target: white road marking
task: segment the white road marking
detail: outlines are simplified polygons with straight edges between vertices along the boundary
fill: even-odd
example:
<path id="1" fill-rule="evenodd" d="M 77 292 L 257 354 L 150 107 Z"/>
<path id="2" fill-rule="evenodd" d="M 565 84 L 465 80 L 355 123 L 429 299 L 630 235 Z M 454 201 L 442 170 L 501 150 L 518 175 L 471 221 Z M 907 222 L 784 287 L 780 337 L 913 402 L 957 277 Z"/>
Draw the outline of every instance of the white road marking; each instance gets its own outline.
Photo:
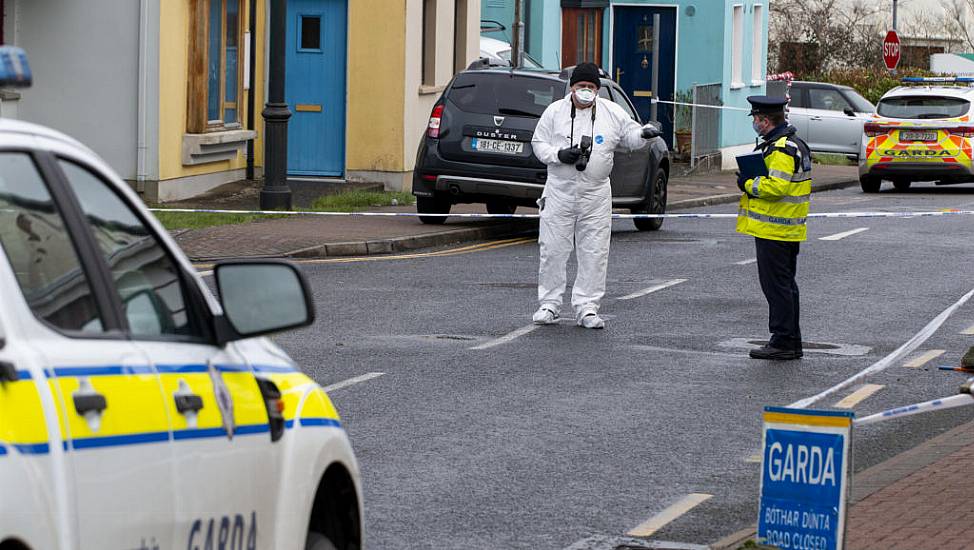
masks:
<path id="1" fill-rule="evenodd" d="M 903 365 L 906 368 L 917 368 L 921 367 L 930 361 L 946 353 L 946 350 L 942 350 L 934 349 L 935 350 L 930 350 L 912 359 Z"/>
<path id="2" fill-rule="evenodd" d="M 792 403 L 788 407 L 797 408 L 804 408 L 822 399 L 871 375 L 886 369 L 914 351 L 933 335 L 953 313 L 971 299 L 974 294 L 974 288 L 952 305 L 943 311 L 908 341 L 888 355 L 855 375 L 813 396 Z"/>
<path id="3" fill-rule="evenodd" d="M 750 463 L 760 463 L 762 460 L 762 454 L 755 454 L 750 456 L 745 459 L 745 462 Z"/>
<path id="4" fill-rule="evenodd" d="M 652 286 L 618 298 L 618 300 L 628 300 L 638 298 L 660 290 L 686 282 L 688 279 L 672 279 L 674 280 L 665 281 Z"/>
<path id="5" fill-rule="evenodd" d="M 962 335 L 974 335 L 974 324 L 961 332 Z"/>
<path id="6" fill-rule="evenodd" d="M 828 241 L 835 241 L 857 234 L 868 230 L 868 227 L 863 227 L 852 230 L 828 236 L 819 238 L 819 240 Z"/>
<path id="7" fill-rule="evenodd" d="M 385 374 L 380 372 L 372 372 L 352 378 L 327 386 L 323 388 L 326 393 L 345 388 L 352 385 L 374 379 Z"/>
<path id="8" fill-rule="evenodd" d="M 684 497 L 680 500 L 626 533 L 628 536 L 641 537 L 649 537 L 666 525 L 712 497 L 711 494 L 693 493 Z"/>
<path id="9" fill-rule="evenodd" d="M 835 402 L 834 408 L 851 409 L 864 400 L 885 387 L 883 385 L 871 384 L 865 384 L 857 390 L 836 403 Z"/>
<path id="10" fill-rule="evenodd" d="M 214 270 L 208 270 L 204 271 L 197 272 L 201 277 L 205 277 L 212 276 L 214 272 L 212 271 Z"/>
<path id="11" fill-rule="evenodd" d="M 751 258 L 746 260 L 735 262 L 735 265 L 747 265 L 758 262 L 756 258 Z"/>
<path id="12" fill-rule="evenodd" d="M 498 338 L 470 348 L 470 350 L 483 350 L 498 346 L 509 342 L 517 338 L 530 333 L 537 329 L 543 325 L 532 324 L 520 328 Z"/>

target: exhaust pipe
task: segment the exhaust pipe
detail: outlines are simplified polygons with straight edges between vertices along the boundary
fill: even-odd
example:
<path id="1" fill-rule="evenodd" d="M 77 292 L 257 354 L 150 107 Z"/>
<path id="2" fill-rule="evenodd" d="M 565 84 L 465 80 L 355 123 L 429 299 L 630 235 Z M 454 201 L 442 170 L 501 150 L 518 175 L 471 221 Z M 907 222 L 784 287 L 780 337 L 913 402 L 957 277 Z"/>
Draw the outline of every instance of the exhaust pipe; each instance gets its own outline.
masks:
<path id="1" fill-rule="evenodd" d="M 461 193 L 459 186 L 455 184 L 451 184 L 449 188 L 449 192 L 453 195 L 458 197 Z"/>

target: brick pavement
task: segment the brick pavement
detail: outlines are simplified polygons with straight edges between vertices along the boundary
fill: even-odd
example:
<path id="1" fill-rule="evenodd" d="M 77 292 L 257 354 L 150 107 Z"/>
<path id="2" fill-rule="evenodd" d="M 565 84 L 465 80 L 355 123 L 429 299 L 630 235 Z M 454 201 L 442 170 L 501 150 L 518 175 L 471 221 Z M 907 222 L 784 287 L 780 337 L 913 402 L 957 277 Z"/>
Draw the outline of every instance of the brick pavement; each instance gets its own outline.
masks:
<path id="1" fill-rule="evenodd" d="M 849 550 L 964 550 L 974 548 L 974 541 L 968 531 L 970 520 L 966 513 L 971 501 L 971 474 L 974 470 L 974 421 L 941 435 L 914 449 L 856 475 L 853 481 L 853 503 L 849 510 L 845 547 Z"/>

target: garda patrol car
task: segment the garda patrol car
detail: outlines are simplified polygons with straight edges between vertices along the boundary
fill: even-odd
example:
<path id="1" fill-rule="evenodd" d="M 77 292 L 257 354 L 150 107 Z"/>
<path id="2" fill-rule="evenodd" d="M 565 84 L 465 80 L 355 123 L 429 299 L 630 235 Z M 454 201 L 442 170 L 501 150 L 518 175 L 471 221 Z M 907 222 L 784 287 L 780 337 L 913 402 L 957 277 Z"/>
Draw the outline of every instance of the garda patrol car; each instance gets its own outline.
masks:
<path id="1" fill-rule="evenodd" d="M 219 295 L 216 299 L 168 234 L 141 204 L 137 195 L 85 146 L 49 128 L 0 119 L 0 550 L 93 549 L 140 549 L 237 550 L 272 549 L 356 550 L 362 547 L 360 478 L 356 461 L 329 395 L 301 372 L 281 349 L 260 335 L 311 324 L 315 312 L 302 275 L 288 263 L 266 261 L 220 263 L 212 269 Z M 0 47 L 0 86 L 28 83 L 30 74 L 21 50 Z"/>
<path id="2" fill-rule="evenodd" d="M 938 185 L 974 181 L 972 145 L 974 141 L 974 78 L 956 77 L 934 77 L 930 78 L 904 78 L 903 82 L 911 85 L 896 88 L 886 93 L 878 103 L 876 115 L 864 124 L 859 169 L 862 191 L 869 193 L 878 192 L 883 180 L 891 180 L 897 190 L 907 190 L 913 181 L 937 181 Z"/>

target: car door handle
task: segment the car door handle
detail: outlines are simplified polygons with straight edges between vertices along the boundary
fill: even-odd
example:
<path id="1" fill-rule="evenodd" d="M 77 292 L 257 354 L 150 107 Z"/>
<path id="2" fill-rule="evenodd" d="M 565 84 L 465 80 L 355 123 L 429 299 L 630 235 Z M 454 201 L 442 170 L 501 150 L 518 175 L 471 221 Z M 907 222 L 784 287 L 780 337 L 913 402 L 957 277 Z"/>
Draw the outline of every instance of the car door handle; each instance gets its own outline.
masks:
<path id="1" fill-rule="evenodd" d="M 203 407 L 203 400 L 198 394 L 180 394 L 174 395 L 174 399 L 177 411 L 181 414 L 186 414 L 189 412 L 199 412 Z"/>
<path id="2" fill-rule="evenodd" d="M 91 411 L 99 414 L 107 408 L 107 401 L 104 395 L 96 392 L 87 393 L 75 392 L 73 398 L 75 408 L 78 414 L 83 416 Z"/>
<path id="3" fill-rule="evenodd" d="M 815 121 L 819 121 L 823 120 L 822 116 L 811 116 L 810 119 Z"/>

